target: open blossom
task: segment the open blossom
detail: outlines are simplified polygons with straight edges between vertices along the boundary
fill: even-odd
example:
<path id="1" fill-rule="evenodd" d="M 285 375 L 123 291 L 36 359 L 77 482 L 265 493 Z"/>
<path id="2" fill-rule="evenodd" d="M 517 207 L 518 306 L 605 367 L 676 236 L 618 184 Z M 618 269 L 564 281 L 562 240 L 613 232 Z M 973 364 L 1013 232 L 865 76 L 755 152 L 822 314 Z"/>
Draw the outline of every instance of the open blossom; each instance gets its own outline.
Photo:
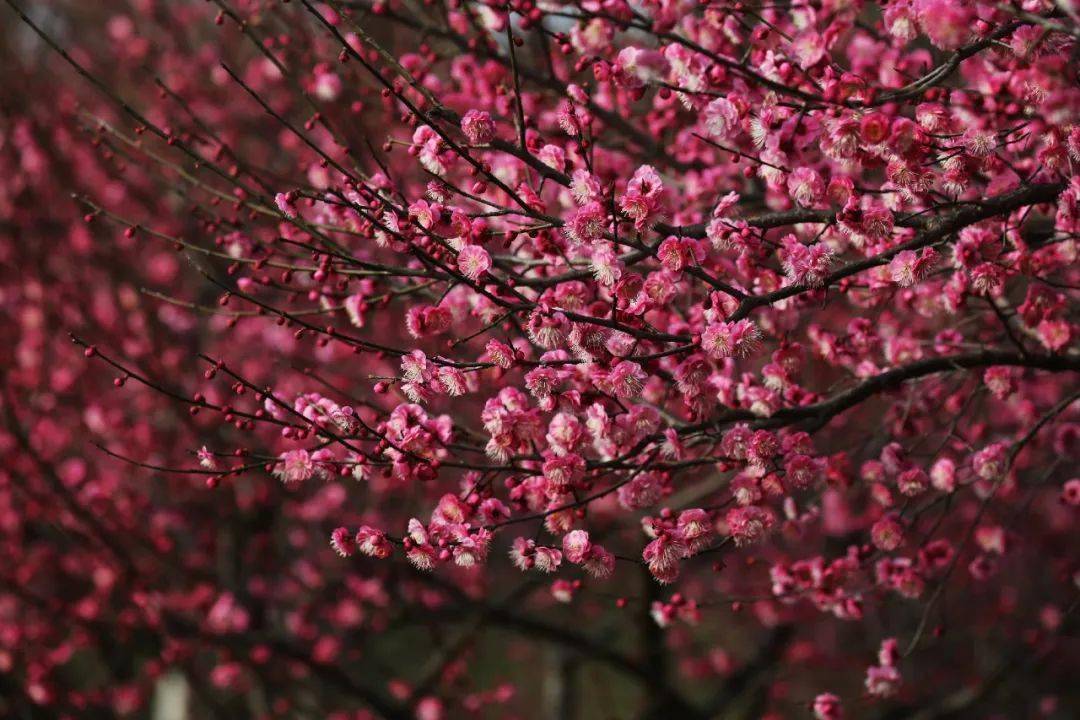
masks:
<path id="1" fill-rule="evenodd" d="M 925 491 L 930 485 L 928 477 L 924 471 L 920 468 L 909 468 L 898 475 L 897 480 L 897 486 L 901 493 L 907 496 L 915 496 Z"/>
<path id="2" fill-rule="evenodd" d="M 290 218 L 296 218 L 298 214 L 298 210 L 295 206 L 293 196 L 289 193 L 277 193 L 275 196 L 275 203 L 281 213 Z"/>
<path id="3" fill-rule="evenodd" d="M 1007 447 L 1002 443 L 993 443 L 973 454 L 971 462 L 972 469 L 978 477 L 984 480 L 994 480 L 1000 477 L 1007 469 L 1008 457 Z"/>
<path id="4" fill-rule="evenodd" d="M 955 490 L 956 486 L 956 469 L 955 464 L 950 458 L 941 458 L 935 462 L 931 469 L 930 474 L 931 481 L 934 488 L 942 492 L 951 492 Z"/>
<path id="5" fill-rule="evenodd" d="M 515 363 L 515 351 L 508 345 L 495 339 L 488 341 L 486 348 L 486 352 L 491 361 L 503 369 L 509 369 Z"/>
<path id="6" fill-rule="evenodd" d="M 782 245 L 781 257 L 786 274 L 792 284 L 804 284 L 811 287 L 817 287 L 823 284 L 828 274 L 832 259 L 831 249 L 820 243 L 808 246 L 799 241 L 794 235 L 788 235 L 781 241 Z"/>
<path id="7" fill-rule="evenodd" d="M 568 237 L 576 243 L 592 243 L 602 238 L 608 222 L 607 212 L 599 202 L 592 201 L 577 209 L 566 224 L 565 231 Z"/>
<path id="8" fill-rule="evenodd" d="M 763 538 L 775 524 L 776 519 L 774 513 L 769 509 L 754 505 L 747 506 L 733 509 L 727 513 L 726 518 L 730 534 L 736 545 L 742 546 L 757 542 Z"/>
<path id="9" fill-rule="evenodd" d="M 558 347 L 566 336 L 569 324 L 564 314 L 560 312 L 544 312 L 539 309 L 529 317 L 527 329 L 531 340 L 543 348 L 550 349 Z"/>
<path id="10" fill-rule="evenodd" d="M 554 548 L 538 546 L 534 540 L 519 537 L 514 540 L 510 555 L 515 566 L 522 570 L 534 569 L 546 573 L 550 573 L 557 569 L 562 559 L 562 552 Z"/>
<path id="11" fill-rule="evenodd" d="M 323 101 L 329 102 L 335 100 L 340 94 L 342 90 L 343 84 L 340 76 L 323 68 L 323 71 L 316 74 L 313 84 L 313 90 L 316 97 Z"/>
<path id="12" fill-rule="evenodd" d="M 659 582 L 666 583 L 674 582 L 679 573 L 679 561 L 687 556 L 689 548 L 677 538 L 666 534 L 655 539 L 645 547 L 642 556 L 652 574 Z"/>
<path id="13" fill-rule="evenodd" d="M 452 397 L 460 396 L 466 393 L 468 389 L 468 384 L 465 374 L 457 368 L 446 366 L 440 366 L 437 371 L 436 376 L 433 380 L 432 387 L 437 387 L 441 392 Z"/>
<path id="14" fill-rule="evenodd" d="M 363 295 L 355 294 L 346 298 L 343 304 L 351 324 L 356 327 L 364 327 L 365 322 L 364 315 L 368 309 L 368 305 Z"/>
<path id="15" fill-rule="evenodd" d="M 811 168 L 799 167 L 794 170 L 789 177 L 787 183 L 788 190 L 795 202 L 804 207 L 812 207 L 818 204 L 822 199 L 826 190 L 824 181 L 819 173 Z"/>
<path id="16" fill-rule="evenodd" d="M 903 287 L 912 286 L 924 278 L 932 267 L 936 257 L 935 251 L 931 248 L 925 248 L 920 253 L 910 250 L 905 250 L 898 253 L 890 260 L 888 267 L 891 278 L 894 282 Z"/>
<path id="17" fill-rule="evenodd" d="M 713 520 L 708 512 L 699 508 L 692 508 L 684 511 L 679 514 L 676 527 L 681 540 L 686 544 L 688 553 L 692 554 L 706 548 L 714 534 Z"/>
<path id="18" fill-rule="evenodd" d="M 620 198 L 620 207 L 625 215 L 633 220 L 636 228 L 643 230 L 649 220 L 658 219 L 667 209 L 667 193 L 662 180 L 656 170 L 651 166 L 645 165 L 638 168 L 628 183 L 626 191 Z"/>
<path id="19" fill-rule="evenodd" d="M 347 528 L 340 527 L 331 532 L 330 541 L 331 546 L 336 553 L 343 558 L 351 556 L 354 550 L 354 545 L 353 538 Z"/>
<path id="20" fill-rule="evenodd" d="M 598 385 L 603 389 L 620 398 L 633 398 L 639 395 L 648 376 L 637 363 L 623 360 L 614 366 Z"/>
<path id="21" fill-rule="evenodd" d="M 482 528 L 470 534 L 460 532 L 454 543 L 452 553 L 454 562 L 458 567 L 471 568 L 483 563 L 487 558 L 493 533 Z"/>
<path id="22" fill-rule="evenodd" d="M 617 80 L 623 85 L 630 88 L 637 88 L 642 86 L 645 82 L 654 80 L 662 75 L 668 68 L 668 64 L 663 54 L 654 50 L 632 46 L 621 49 L 617 56 L 615 65 Z"/>
<path id="23" fill-rule="evenodd" d="M 986 386 L 994 396 L 1000 400 L 1004 400 L 1017 390 L 1017 378 L 1014 369 L 1006 367 L 997 366 L 988 368 L 983 375 L 983 380 Z"/>
<path id="24" fill-rule="evenodd" d="M 281 455 L 273 471 L 276 477 L 289 487 L 301 484 L 315 477 L 319 472 L 319 468 L 308 451 L 301 449 L 286 452 Z"/>
<path id="25" fill-rule="evenodd" d="M 211 470 L 217 469 L 218 465 L 218 461 L 210 450 L 206 446 L 202 446 L 196 453 L 201 467 Z"/>
<path id="26" fill-rule="evenodd" d="M 976 157 L 987 157 L 992 153 L 996 145 L 996 139 L 993 133 L 983 130 L 972 128 L 968 128 L 961 138 L 961 142 L 964 148 L 972 155 Z"/>
<path id="27" fill-rule="evenodd" d="M 466 112 L 461 121 L 461 129 L 472 145 L 482 145 L 490 143 L 495 138 L 495 126 L 490 114 L 485 111 L 472 109 Z"/>
<path id="28" fill-rule="evenodd" d="M 969 3 L 956 3 L 949 0 L 915 0 L 920 26 L 936 47 L 946 50 L 957 50 L 968 40 L 972 33 L 972 24 L 975 18 L 974 7 Z"/>
<path id="29" fill-rule="evenodd" d="M 442 334 L 448 331 L 452 320 L 451 314 L 447 308 L 429 305 L 423 305 L 410 308 L 405 317 L 405 327 L 411 336 L 418 339 L 424 337 Z"/>
<path id="30" fill-rule="evenodd" d="M 739 122 L 739 110 L 728 98 L 717 98 L 707 105 L 704 112 L 704 121 L 706 129 L 711 136 L 719 140 L 724 140 L 731 136 L 737 131 Z"/>
<path id="31" fill-rule="evenodd" d="M 752 354 L 758 346 L 760 339 L 760 332 L 752 321 L 744 319 L 734 322 L 721 322 L 710 324 L 702 335 L 701 346 L 711 357 L 718 359 L 726 357 L 746 357 Z"/>
<path id="32" fill-rule="evenodd" d="M 704 251 L 700 243 L 691 238 L 680 238 L 672 236 L 665 239 L 657 249 L 657 256 L 663 266 L 671 272 L 676 273 L 703 260 L 705 256 Z"/>
<path id="33" fill-rule="evenodd" d="M 585 430 L 583 425 L 577 417 L 568 413 L 558 413 L 552 419 L 548 427 L 548 431 L 545 438 L 554 454 L 560 456 L 564 456 L 573 452 L 583 440 L 585 435 Z"/>
<path id="34" fill-rule="evenodd" d="M 594 544 L 582 564 L 583 569 L 596 580 L 604 580 L 610 578 L 614 572 L 615 568 L 615 558 L 613 554 L 601 546 Z"/>
<path id="35" fill-rule="evenodd" d="M 563 555 L 568 561 L 576 564 L 584 562 L 588 557 L 592 550 L 593 546 L 587 532 L 582 530 L 574 530 L 563 537 Z"/>
<path id="36" fill-rule="evenodd" d="M 887 638 L 882 642 L 878 654 L 878 664 L 868 668 L 865 683 L 867 691 L 871 696 L 881 698 L 890 697 L 896 693 L 901 683 L 901 676 L 897 664 L 900 659 L 897 639 L 893 638 Z"/>
<path id="37" fill-rule="evenodd" d="M 890 552 L 898 548 L 903 540 L 903 529 L 896 517 L 888 516 L 876 522 L 871 529 L 871 535 L 874 545 L 879 549 L 886 552 Z"/>
<path id="38" fill-rule="evenodd" d="M 551 590 L 552 597 L 560 603 L 571 603 L 577 591 L 577 586 L 572 582 L 561 578 L 556 580 L 552 583 Z"/>
<path id="39" fill-rule="evenodd" d="M 872 666 L 867 671 L 865 682 L 867 693 L 874 697 L 885 698 L 892 696 L 897 692 L 901 681 L 900 673 L 895 667 L 887 666 Z"/>
<path id="40" fill-rule="evenodd" d="M 479 280 L 491 267 L 491 259 L 488 253 L 484 248 L 473 245 L 467 245 L 458 251 L 457 264 L 458 268 L 464 276 L 475 282 Z"/>
<path id="41" fill-rule="evenodd" d="M 1074 329 L 1069 323 L 1063 320 L 1043 320 L 1038 325 L 1036 329 L 1040 342 L 1050 350 L 1056 352 L 1067 346 L 1073 337 Z"/>
<path id="42" fill-rule="evenodd" d="M 902 0 L 897 2 L 889 2 L 885 8 L 884 17 L 885 27 L 891 36 L 904 43 L 909 42 L 919 35 L 918 19 L 916 11 L 912 4 L 911 0 Z"/>
<path id="43" fill-rule="evenodd" d="M 313 426 L 344 435 L 352 435 L 356 433 L 360 425 L 353 407 L 340 405 L 328 398 L 322 396 L 317 393 L 308 393 L 297 396 L 293 404 L 294 411 L 310 422 Z"/>
<path id="44" fill-rule="evenodd" d="M 581 133 L 581 123 L 575 109 L 573 102 L 568 100 L 564 100 L 559 103 L 557 111 L 557 121 L 561 129 L 568 135 L 576 137 Z"/>
<path id="45" fill-rule="evenodd" d="M 570 191 L 576 203 L 580 205 L 584 205 L 591 201 L 597 201 L 600 197 L 602 193 L 602 188 L 598 179 L 590 171 L 583 169 L 577 169 L 572 174 L 571 178 Z"/>
<path id="46" fill-rule="evenodd" d="M 614 249 L 609 244 L 599 244 L 593 248 L 591 256 L 591 269 L 594 277 L 599 284 L 608 287 L 615 285 L 622 276 L 623 266 Z"/>
<path id="47" fill-rule="evenodd" d="M 892 156 L 886 166 L 886 174 L 890 181 L 913 196 L 929 191 L 931 184 L 931 175 L 919 166 L 900 156 Z"/>
<path id="48" fill-rule="evenodd" d="M 645 508 L 654 504 L 660 499 L 661 493 L 660 479 L 654 473 L 645 472 L 638 475 L 628 483 L 620 487 L 617 494 L 619 502 L 623 507 L 631 510 Z"/>
<path id="49" fill-rule="evenodd" d="M 389 557 L 392 551 L 392 546 L 384 533 L 376 529 L 369 526 L 362 526 L 357 532 L 354 539 L 354 543 L 361 554 L 371 557 L 380 558 L 384 558 Z"/>
<path id="50" fill-rule="evenodd" d="M 449 160 L 445 141 L 434 129 L 427 125 L 420 125 L 414 132 L 412 137 L 413 149 L 422 166 L 429 172 L 435 175 L 443 175 L 447 170 L 446 164 Z"/>

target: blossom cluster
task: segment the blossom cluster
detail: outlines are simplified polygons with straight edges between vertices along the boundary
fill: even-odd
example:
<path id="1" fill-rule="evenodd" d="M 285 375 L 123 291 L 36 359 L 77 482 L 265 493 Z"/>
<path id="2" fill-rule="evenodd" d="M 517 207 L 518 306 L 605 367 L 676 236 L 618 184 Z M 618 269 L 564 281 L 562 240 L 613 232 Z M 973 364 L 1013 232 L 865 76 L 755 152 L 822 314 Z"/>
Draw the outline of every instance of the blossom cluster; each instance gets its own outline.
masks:
<path id="1" fill-rule="evenodd" d="M 768 718 L 1001 713 L 1062 718 L 1080 711 L 1070 690 L 1079 559 L 1080 366 L 1080 12 L 1071 0 L 566 1 L 381 0 L 41 3 L 8 0 L 0 11 L 0 59 L 7 68 L 0 107 L 0 320 L 4 335 L 0 439 L 0 715 L 149 716 L 177 683 L 191 716 L 406 718 L 596 716 L 613 708 L 639 717 L 732 717 L 748 707 Z M 622 677 L 611 707 L 578 689 L 593 667 Z"/>

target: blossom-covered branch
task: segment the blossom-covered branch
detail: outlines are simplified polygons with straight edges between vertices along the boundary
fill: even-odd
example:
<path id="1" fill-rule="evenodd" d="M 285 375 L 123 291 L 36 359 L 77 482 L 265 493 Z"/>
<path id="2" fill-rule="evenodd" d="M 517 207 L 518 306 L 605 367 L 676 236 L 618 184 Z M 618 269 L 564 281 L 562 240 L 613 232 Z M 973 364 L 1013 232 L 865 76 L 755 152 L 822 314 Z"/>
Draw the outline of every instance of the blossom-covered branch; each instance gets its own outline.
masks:
<path id="1" fill-rule="evenodd" d="M 0 715 L 147 716 L 173 703 L 188 717 L 450 718 L 455 717 L 879 717 L 981 713 L 1049 717 L 1080 713 L 1069 684 L 1077 653 L 1066 640 L 1077 605 L 1078 316 L 1080 215 L 1080 16 L 1072 0 L 951 1 L 433 0 L 4 1 L 0 9 L 0 309 L 3 424 L 0 437 Z"/>

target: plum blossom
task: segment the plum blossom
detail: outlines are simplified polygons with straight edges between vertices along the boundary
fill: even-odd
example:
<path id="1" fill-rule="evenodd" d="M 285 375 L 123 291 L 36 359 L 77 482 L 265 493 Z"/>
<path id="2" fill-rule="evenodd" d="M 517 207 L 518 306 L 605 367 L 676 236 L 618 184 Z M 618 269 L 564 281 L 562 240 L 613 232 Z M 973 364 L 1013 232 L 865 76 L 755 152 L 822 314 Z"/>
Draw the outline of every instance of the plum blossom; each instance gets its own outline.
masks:
<path id="1" fill-rule="evenodd" d="M 971 464 L 972 469 L 979 478 L 989 481 L 997 479 L 1007 470 L 1008 454 L 1006 445 L 1000 442 L 990 444 L 972 455 Z"/>
<path id="2" fill-rule="evenodd" d="M 491 257 L 484 248 L 474 245 L 468 245 L 458 251 L 457 263 L 458 268 L 464 276 L 475 282 L 479 280 L 491 267 Z"/>
<path id="3" fill-rule="evenodd" d="M 0 391 L 0 667 L 7 706 L 47 716 L 140 716 L 153 711 L 160 678 L 205 667 L 215 705 L 238 708 L 259 688 L 261 714 L 337 719 L 533 716 L 545 673 L 510 672 L 488 657 L 544 660 L 515 634 L 542 635 L 554 655 L 672 671 L 661 705 L 674 717 L 729 713 L 698 702 L 751 667 L 766 678 L 761 712 L 838 718 L 932 708 L 957 687 L 984 687 L 1013 646 L 1039 654 L 1039 704 L 998 692 L 993 712 L 1007 716 L 1068 714 L 1067 614 L 1080 583 L 1071 531 L 1079 501 L 1080 406 L 1076 402 L 1080 228 L 1080 88 L 1075 81 L 1076 1 L 830 0 L 791 3 L 685 2 L 446 3 L 433 14 L 396 3 L 234 3 L 211 5 L 101 0 L 12 13 L 0 29 L 5 80 L 0 142 Z M 655 715 L 656 677 L 634 670 L 619 680 L 609 704 L 629 716 Z M 434 674 L 420 672 L 431 644 L 400 642 L 417 623 L 448 651 Z M 592 670 L 573 660 L 559 669 L 570 689 Z M 650 659 L 639 665 L 626 639 L 645 631 Z M 118 669 L 102 651 L 116 638 L 131 646 Z M 217 639 L 192 653 L 192 629 Z M 966 639 L 994 635 L 974 658 Z M 341 666 L 360 693 L 340 693 Z M 375 679 L 345 665 L 379 664 Z M 902 693 L 894 708 L 863 708 Z"/>
<path id="4" fill-rule="evenodd" d="M 620 198 L 620 207 L 623 213 L 633 221 L 636 228 L 642 230 L 650 220 L 658 219 L 666 210 L 667 204 L 667 192 L 657 171 L 651 166 L 646 165 L 638 168 L 628 183 L 626 191 Z"/>
<path id="5" fill-rule="evenodd" d="M 728 357 L 746 357 L 754 353 L 759 345 L 761 334 L 757 327 L 752 321 L 746 319 L 733 322 L 721 322 L 710 324 L 702 335 L 701 346 L 710 356 L 716 359 Z"/>
<path id="6" fill-rule="evenodd" d="M 465 113 L 461 120 L 461 129 L 472 145 L 484 145 L 489 143 L 495 138 L 495 126 L 489 112 L 473 109 Z"/>
<path id="7" fill-rule="evenodd" d="M 827 277 L 832 260 L 832 252 L 828 247 L 820 243 L 808 246 L 799 241 L 794 235 L 789 234 L 781 240 L 782 246 L 781 257 L 786 274 L 791 284 L 804 284 L 811 287 L 821 286 Z"/>
<path id="8" fill-rule="evenodd" d="M 565 227 L 565 231 L 568 237 L 575 242 L 587 244 L 600 240 L 603 236 L 608 222 L 607 213 L 603 206 L 598 201 L 592 201 L 576 210 Z"/>
<path id="9" fill-rule="evenodd" d="M 812 207 L 818 204 L 824 196 L 826 187 L 824 181 L 819 173 L 811 168 L 799 167 L 792 171 L 787 182 L 787 188 L 795 202 L 804 207 Z"/>
<path id="10" fill-rule="evenodd" d="M 739 111 L 735 104 L 726 98 L 718 98 L 707 105 L 704 112 L 704 124 L 709 134 L 719 140 L 725 140 L 737 131 L 739 122 Z"/>
<path id="11" fill-rule="evenodd" d="M 287 486 L 297 486 L 319 475 L 321 471 L 309 452 L 302 449 L 298 449 L 282 453 L 274 467 L 274 475 Z"/>
<path id="12" fill-rule="evenodd" d="M 973 21 L 975 17 L 974 9 L 970 4 L 948 2 L 948 0 L 915 0 L 914 5 L 917 11 L 920 26 L 934 45 L 943 50 L 958 50 L 971 36 Z"/>
<path id="13" fill-rule="evenodd" d="M 899 660 L 898 644 L 895 638 L 888 638 L 882 642 L 878 655 L 878 664 L 868 668 L 865 681 L 866 690 L 871 696 L 879 698 L 886 698 L 896 694 L 902 680 L 897 664 Z"/>
<path id="14" fill-rule="evenodd" d="M 840 698 L 833 694 L 829 693 L 823 693 L 815 696 L 812 706 L 815 720 L 842 720 L 844 716 L 843 713 Z"/>
<path id="15" fill-rule="evenodd" d="M 357 532 L 354 539 L 355 544 L 360 553 L 367 556 L 382 559 L 390 556 L 392 551 L 392 547 L 385 534 L 378 530 L 369 526 L 362 526 Z"/>
<path id="16" fill-rule="evenodd" d="M 562 562 L 562 552 L 557 549 L 543 546 L 538 546 L 534 540 L 519 537 L 514 540 L 510 555 L 515 566 L 522 570 L 534 569 L 541 572 L 548 573 L 554 572 Z"/>

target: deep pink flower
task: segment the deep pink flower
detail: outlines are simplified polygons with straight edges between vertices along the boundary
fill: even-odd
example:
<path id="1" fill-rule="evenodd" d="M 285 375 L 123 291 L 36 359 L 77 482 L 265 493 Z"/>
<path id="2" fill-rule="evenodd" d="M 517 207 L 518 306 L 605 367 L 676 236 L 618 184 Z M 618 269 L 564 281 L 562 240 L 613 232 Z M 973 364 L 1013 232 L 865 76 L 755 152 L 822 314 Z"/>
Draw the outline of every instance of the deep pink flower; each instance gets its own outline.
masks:
<path id="1" fill-rule="evenodd" d="M 958 687 L 982 688 L 1012 646 L 1043 654 L 1037 705 L 998 692 L 993 713 L 1068 715 L 1067 612 L 1080 579 L 1069 534 L 1079 502 L 1080 405 L 1075 404 L 1080 270 L 1080 89 L 1074 80 L 1076 1 L 902 0 L 777 3 L 453 2 L 424 10 L 398 3 L 159 3 L 101 0 L 5 14 L 0 33 L 5 76 L 0 142 L 0 535 L 0 662 L 5 710 L 46 717 L 152 715 L 162 678 L 205 671 L 213 705 L 240 708 L 255 689 L 261 714 L 335 719 L 537 716 L 549 645 L 570 705 L 585 673 L 627 670 L 605 702 L 628 717 L 655 714 L 654 665 L 672 670 L 659 705 L 673 718 L 739 710 L 701 702 L 750 666 L 768 679 L 762 713 L 841 718 L 876 714 L 864 704 L 901 693 L 903 710 L 931 709 Z M 645 632 L 649 658 L 639 666 L 631 638 Z M 126 650 L 118 668 L 107 650 L 120 641 Z M 976 659 L 967 639 L 991 636 Z M 537 670 L 512 673 L 492 656 Z"/>
<path id="2" fill-rule="evenodd" d="M 712 358 L 737 357 L 746 357 L 754 353 L 758 346 L 760 339 L 760 332 L 750 320 L 740 320 L 735 322 L 722 322 L 711 324 L 706 328 L 701 340 L 702 347 Z"/>
<path id="3" fill-rule="evenodd" d="M 484 145 L 489 143 L 495 138 L 495 126 L 490 114 L 485 111 L 472 109 L 466 112 L 461 121 L 461 129 L 472 145 Z"/>

